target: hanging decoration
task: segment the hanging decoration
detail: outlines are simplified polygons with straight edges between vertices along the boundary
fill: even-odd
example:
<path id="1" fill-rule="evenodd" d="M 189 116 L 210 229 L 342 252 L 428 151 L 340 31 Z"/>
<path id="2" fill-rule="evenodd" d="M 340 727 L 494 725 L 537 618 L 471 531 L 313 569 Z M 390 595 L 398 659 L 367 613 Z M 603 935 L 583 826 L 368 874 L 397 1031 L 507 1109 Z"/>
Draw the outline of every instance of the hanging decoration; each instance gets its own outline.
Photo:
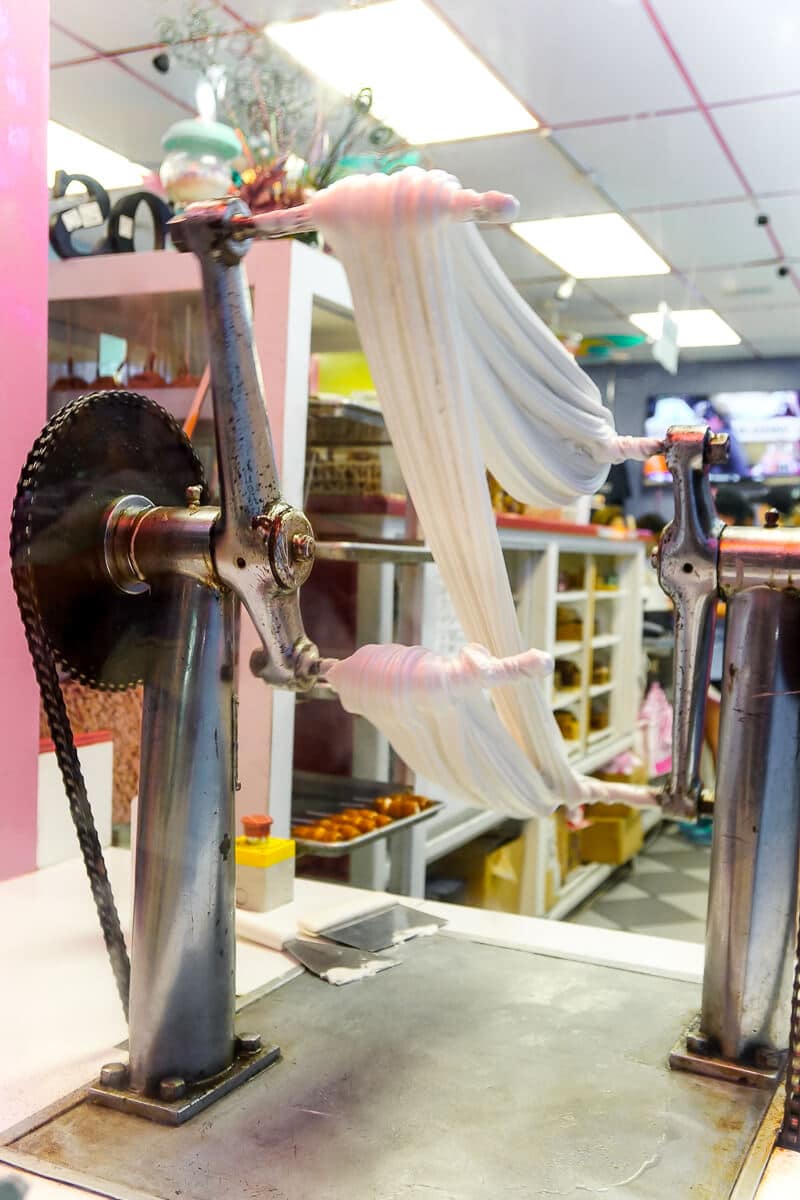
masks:
<path id="1" fill-rule="evenodd" d="M 157 24 L 157 36 L 167 49 L 169 58 L 196 73 L 199 85 L 198 102 L 202 118 L 228 122 L 240 142 L 240 154 L 232 164 L 234 189 L 254 212 L 293 207 L 307 201 L 312 193 L 351 173 L 391 172 L 420 162 L 420 154 L 371 116 L 372 93 L 368 85 L 348 100 L 314 80 L 260 29 L 231 31 L 221 0 L 186 0 L 178 16 L 165 16 Z M 212 93 L 214 111 L 208 112 L 208 93 Z"/>

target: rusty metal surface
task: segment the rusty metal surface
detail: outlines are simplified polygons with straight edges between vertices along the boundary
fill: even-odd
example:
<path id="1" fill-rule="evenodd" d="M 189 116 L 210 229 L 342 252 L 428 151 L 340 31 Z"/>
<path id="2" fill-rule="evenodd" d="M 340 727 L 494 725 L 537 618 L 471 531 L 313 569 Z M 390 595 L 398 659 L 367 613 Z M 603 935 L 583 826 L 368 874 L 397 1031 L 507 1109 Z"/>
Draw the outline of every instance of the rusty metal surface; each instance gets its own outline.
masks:
<path id="1" fill-rule="evenodd" d="M 13 1149 L 78 1170 L 165 1198 L 268 1197 L 272 1200 L 482 1200 L 492 1196 L 508 1200 L 603 1193 L 640 1200 L 727 1200 L 769 1105 L 767 1093 L 669 1071 L 666 1059 L 676 1035 L 695 1011 L 699 997 L 694 985 L 439 937 L 394 950 L 402 965 L 365 982 L 335 990 L 306 974 L 246 1009 L 246 1023 L 282 1045 L 284 1060 L 181 1129 L 163 1129 L 129 1116 L 83 1104 L 18 1140 Z"/>

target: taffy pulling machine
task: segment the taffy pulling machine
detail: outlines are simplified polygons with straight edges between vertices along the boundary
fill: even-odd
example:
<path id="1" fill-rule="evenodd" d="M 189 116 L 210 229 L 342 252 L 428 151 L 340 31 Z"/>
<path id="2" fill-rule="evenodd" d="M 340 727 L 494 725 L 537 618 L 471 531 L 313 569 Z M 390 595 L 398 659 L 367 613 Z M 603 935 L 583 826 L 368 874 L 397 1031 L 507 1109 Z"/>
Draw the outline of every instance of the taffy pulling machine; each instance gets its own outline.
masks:
<path id="1" fill-rule="evenodd" d="M 234 816 L 238 613 L 244 604 L 264 645 L 248 665 L 270 685 L 306 691 L 320 679 L 320 656 L 303 627 L 297 595 L 315 560 L 314 532 L 303 513 L 282 500 L 252 332 L 244 258 L 252 239 L 273 234 L 273 223 L 232 201 L 190 208 L 171 223 L 174 243 L 200 259 L 211 362 L 221 505 L 209 505 L 201 466 L 181 431 L 157 405 L 137 394 L 115 391 L 82 396 L 53 417 L 31 451 L 20 481 L 12 522 L 13 573 L 26 633 L 129 1029 L 128 1060 L 108 1065 L 90 1087 L 0 1139 L 0 1160 L 110 1196 L 387 1198 L 570 1195 L 578 1189 L 642 1196 L 752 1196 L 779 1126 L 782 1145 L 800 1149 L 800 990 L 794 976 L 800 816 L 800 530 L 725 528 L 716 516 L 708 482 L 709 464 L 726 456 L 725 438 L 700 428 L 671 429 L 666 452 L 675 488 L 675 514 L 656 555 L 660 581 L 676 605 L 675 734 L 672 775 L 660 801 L 666 815 L 688 820 L 713 812 L 714 832 L 705 970 L 699 1017 L 694 984 L 623 969 L 441 937 L 407 946 L 401 969 L 340 990 L 303 975 L 243 1008 L 236 1033 L 234 977 Z M 132 945 L 129 963 L 59 687 L 59 670 L 97 687 L 122 688 L 144 679 L 145 693 Z M 718 775 L 713 798 L 702 788 L 698 764 L 718 598 L 728 603 Z"/>

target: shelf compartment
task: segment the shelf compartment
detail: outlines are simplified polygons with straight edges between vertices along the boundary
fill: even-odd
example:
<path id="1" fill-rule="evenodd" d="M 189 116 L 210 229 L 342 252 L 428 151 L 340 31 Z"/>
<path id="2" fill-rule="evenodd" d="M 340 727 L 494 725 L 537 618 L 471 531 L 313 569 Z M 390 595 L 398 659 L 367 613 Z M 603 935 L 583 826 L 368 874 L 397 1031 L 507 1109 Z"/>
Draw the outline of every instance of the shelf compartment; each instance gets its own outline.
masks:
<path id="1" fill-rule="evenodd" d="M 552 652 L 554 657 L 558 657 L 569 656 L 583 651 L 584 644 L 582 641 L 566 641 L 558 642 L 554 644 Z"/>
<path id="2" fill-rule="evenodd" d="M 592 746 L 606 740 L 612 740 L 616 735 L 616 731 L 611 725 L 606 728 L 592 731 L 588 731 L 586 741 L 588 746 Z"/>
<path id="3" fill-rule="evenodd" d="M 615 681 L 610 681 L 612 682 L 590 685 L 589 690 L 589 694 L 592 698 L 605 695 L 615 688 Z"/>
<path id="4" fill-rule="evenodd" d="M 556 597 L 557 603 L 581 602 L 588 599 L 588 591 L 584 590 L 569 590 L 567 591 L 560 591 L 556 592 Z"/>
<path id="5" fill-rule="evenodd" d="M 621 640 L 621 636 L 612 634 L 604 633 L 592 637 L 591 644 L 594 649 L 601 649 L 616 646 Z"/>

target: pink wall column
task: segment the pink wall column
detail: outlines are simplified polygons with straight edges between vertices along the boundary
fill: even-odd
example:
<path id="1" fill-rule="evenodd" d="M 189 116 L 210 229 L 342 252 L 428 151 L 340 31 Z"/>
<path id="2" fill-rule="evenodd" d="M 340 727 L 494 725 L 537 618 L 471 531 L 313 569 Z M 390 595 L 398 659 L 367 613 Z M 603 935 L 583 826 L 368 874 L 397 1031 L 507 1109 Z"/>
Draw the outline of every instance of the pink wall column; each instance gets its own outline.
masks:
<path id="1" fill-rule="evenodd" d="M 20 468 L 46 417 L 47 321 L 47 239 L 48 205 L 45 174 L 48 104 L 49 6 L 46 0 L 0 0 L 0 879 L 35 868 L 38 734 L 38 694 L 10 581 L 7 536 L 10 512 Z"/>

